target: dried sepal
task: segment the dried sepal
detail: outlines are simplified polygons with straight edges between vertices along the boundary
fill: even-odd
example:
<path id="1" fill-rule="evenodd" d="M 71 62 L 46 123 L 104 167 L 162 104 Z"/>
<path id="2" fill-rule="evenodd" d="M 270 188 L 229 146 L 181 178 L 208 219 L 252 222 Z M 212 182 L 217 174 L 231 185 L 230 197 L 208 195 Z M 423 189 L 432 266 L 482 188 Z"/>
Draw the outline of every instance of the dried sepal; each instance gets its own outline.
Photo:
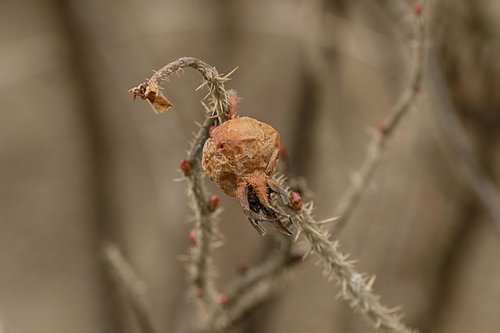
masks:
<path id="1" fill-rule="evenodd" d="M 129 92 L 132 93 L 134 100 L 137 97 L 147 101 L 152 108 L 155 113 L 161 113 L 167 111 L 172 105 L 170 101 L 165 97 L 157 85 L 151 82 L 146 82 L 130 89 Z"/>

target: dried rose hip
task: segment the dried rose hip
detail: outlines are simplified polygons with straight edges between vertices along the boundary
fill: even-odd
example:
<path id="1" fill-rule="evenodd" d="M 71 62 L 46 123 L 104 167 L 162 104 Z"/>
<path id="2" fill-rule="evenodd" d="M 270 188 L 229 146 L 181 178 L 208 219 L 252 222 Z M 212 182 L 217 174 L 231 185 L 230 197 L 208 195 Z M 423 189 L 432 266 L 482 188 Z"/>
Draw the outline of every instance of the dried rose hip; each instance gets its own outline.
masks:
<path id="1" fill-rule="evenodd" d="M 275 198 L 281 200 L 285 205 L 289 205 L 288 195 L 285 189 L 276 181 L 272 177 L 277 165 L 280 145 L 279 134 L 272 126 L 248 117 L 232 118 L 211 131 L 210 138 L 206 141 L 203 151 L 202 166 L 205 173 L 227 194 L 238 198 L 244 211 L 251 223 L 261 235 L 265 235 L 265 230 L 259 223 L 266 220 L 283 233 L 291 236 L 291 231 L 287 228 L 288 215 L 272 204 L 271 195 L 276 194 Z"/>

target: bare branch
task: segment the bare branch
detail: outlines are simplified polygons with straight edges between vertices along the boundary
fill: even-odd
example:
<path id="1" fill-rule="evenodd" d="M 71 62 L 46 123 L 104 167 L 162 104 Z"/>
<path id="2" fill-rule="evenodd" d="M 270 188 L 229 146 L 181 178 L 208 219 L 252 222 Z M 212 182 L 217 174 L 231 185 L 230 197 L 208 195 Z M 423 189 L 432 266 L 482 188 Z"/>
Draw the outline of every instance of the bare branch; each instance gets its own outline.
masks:
<path id="1" fill-rule="evenodd" d="M 271 255 L 267 260 L 260 264 L 250 268 L 238 278 L 236 278 L 228 288 L 227 294 L 228 304 L 226 304 L 226 311 L 213 321 L 218 329 L 226 329 L 232 325 L 260 304 L 272 297 L 275 293 L 283 288 L 284 284 L 282 278 L 288 268 L 301 261 L 301 256 L 295 256 L 291 255 L 292 240 L 289 238 L 284 238 L 280 249 Z"/>
<path id="2" fill-rule="evenodd" d="M 384 122 L 377 127 L 377 131 L 369 145 L 367 153 L 360 168 L 356 171 L 350 185 L 344 192 L 335 210 L 335 216 L 339 216 L 339 221 L 333 226 L 333 232 L 337 234 L 344 228 L 349 218 L 364 192 L 375 170 L 379 163 L 387 141 L 396 129 L 402 119 L 414 105 L 421 87 L 422 82 L 425 47 L 425 21 L 424 12 L 420 11 L 414 13 L 414 20 L 416 36 L 414 61 L 411 70 L 410 78 L 407 87 L 402 93 Z"/>
<path id="3" fill-rule="evenodd" d="M 438 65 L 433 52 L 429 58 L 429 66 L 428 70 L 429 76 L 433 85 L 438 104 L 436 111 L 438 123 L 450 142 L 455 153 L 460 162 L 461 169 L 468 184 L 496 226 L 500 228 L 500 194 L 493 182 L 484 172 L 477 160 L 477 155 L 472 144 L 459 119 L 452 103 L 451 98 L 443 79 L 441 70 Z"/>
<path id="4" fill-rule="evenodd" d="M 125 293 L 142 332 L 147 333 L 155 333 L 153 322 L 144 296 L 145 292 L 145 283 L 139 278 L 118 248 L 115 244 L 109 243 L 104 246 L 103 253 L 107 263 L 115 278 L 116 283 Z"/>

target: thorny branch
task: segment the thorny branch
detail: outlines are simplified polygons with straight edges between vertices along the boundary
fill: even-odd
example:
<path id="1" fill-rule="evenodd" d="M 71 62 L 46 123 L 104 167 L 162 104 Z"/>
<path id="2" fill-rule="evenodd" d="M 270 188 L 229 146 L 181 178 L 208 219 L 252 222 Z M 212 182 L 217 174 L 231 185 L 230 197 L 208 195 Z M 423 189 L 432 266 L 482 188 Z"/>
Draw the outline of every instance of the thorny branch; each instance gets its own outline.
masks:
<path id="1" fill-rule="evenodd" d="M 360 199 L 380 161 L 382 155 L 385 149 L 386 143 L 404 117 L 415 103 L 422 84 L 423 68 L 425 49 L 425 20 L 424 13 L 420 7 L 414 7 L 414 21 L 416 37 L 415 42 L 415 53 L 408 85 L 394 105 L 391 111 L 385 120 L 378 127 L 369 145 L 367 153 L 360 168 L 354 174 L 349 187 L 345 190 L 335 210 L 334 215 L 340 218 L 333 227 L 334 234 L 338 234 L 345 226 L 349 218 Z"/>
<path id="2" fill-rule="evenodd" d="M 239 277 L 232 282 L 228 288 L 227 293 L 228 303 L 226 307 L 227 311 L 223 314 L 223 318 L 216 318 L 214 321 L 218 329 L 224 329 L 229 327 L 238 321 L 257 306 L 273 296 L 274 293 L 283 287 L 283 283 L 282 279 L 287 269 L 300 262 L 302 256 L 295 256 L 291 255 L 292 243 L 290 237 L 282 240 L 281 248 L 274 253 L 264 262 L 250 268 Z"/>
<path id="3" fill-rule="evenodd" d="M 389 332 L 393 332 L 410 333 L 414 331 L 403 324 L 400 319 L 401 315 L 397 314 L 398 308 L 390 309 L 385 307 L 379 302 L 380 297 L 373 292 L 372 287 L 375 279 L 374 276 L 368 277 L 355 271 L 353 265 L 354 261 L 347 261 L 348 256 L 343 254 L 339 250 L 339 244 L 330 240 L 329 233 L 323 230 L 318 222 L 312 216 L 313 205 L 310 202 L 294 215 L 294 222 L 299 228 L 299 234 L 303 234 L 310 245 L 310 251 L 307 253 L 315 253 L 321 258 L 325 271 L 325 275 L 330 279 L 335 278 L 341 287 L 341 295 L 343 299 L 349 302 L 351 307 L 365 316 L 374 327 L 383 329 Z"/>
<path id="4" fill-rule="evenodd" d="M 203 82 L 199 88 L 207 86 L 208 92 L 207 118 L 197 133 L 189 151 L 187 160 L 183 161 L 181 166 L 188 184 L 188 193 L 195 216 L 195 225 L 192 232 L 195 237 L 191 249 L 188 271 L 193 290 L 193 294 L 206 312 L 209 318 L 213 318 L 220 312 L 221 308 L 217 292 L 214 285 L 213 278 L 212 258 L 211 253 L 215 243 L 217 233 L 215 229 L 215 213 L 209 206 L 209 196 L 203 178 L 203 173 L 201 167 L 201 158 L 203 145 L 209 136 L 209 128 L 217 125 L 228 119 L 230 92 L 225 90 L 224 83 L 229 80 L 228 75 L 222 76 L 211 66 L 195 58 L 189 57 L 184 57 L 168 64 L 154 74 L 150 80 L 130 90 L 134 94 L 146 100 L 147 96 L 142 95 L 145 87 L 157 87 L 172 74 L 184 68 L 189 67 L 198 71 L 203 76 Z"/>
<path id="5" fill-rule="evenodd" d="M 125 292 L 131 306 L 132 310 L 143 333 L 156 333 L 144 296 L 145 284 L 135 273 L 130 265 L 123 256 L 119 249 L 115 244 L 109 243 L 104 246 L 103 253 L 107 263 L 115 278 L 118 286 Z"/>
<path id="6" fill-rule="evenodd" d="M 269 295 L 274 285 L 271 280 L 271 276 L 277 276 L 288 265 L 297 261 L 289 257 L 289 252 L 291 243 L 287 240 L 288 245 L 283 246 L 276 258 L 271 258 L 266 262 L 249 270 L 242 278 L 235 281 L 229 291 L 227 299 L 231 303 L 221 306 L 220 294 L 216 292 L 211 276 L 212 271 L 211 262 L 211 250 L 215 242 L 214 213 L 207 204 L 209 199 L 203 180 L 200 160 L 204 143 L 209 136 L 209 129 L 225 121 L 230 113 L 236 113 L 231 108 L 234 103 L 232 99 L 236 98 L 233 92 L 225 90 L 224 84 L 228 79 L 228 75 L 221 77 L 214 68 L 198 59 L 187 57 L 170 63 L 155 73 L 149 80 L 129 91 L 154 105 L 157 96 L 163 96 L 158 88 L 162 82 L 166 80 L 168 76 L 185 67 L 191 67 L 197 70 L 202 74 L 204 81 L 200 87 L 207 86 L 209 93 L 208 113 L 206 119 L 196 135 L 187 159 L 182 162 L 181 167 L 188 181 L 188 188 L 196 218 L 195 228 L 191 231 L 193 237 L 190 264 L 188 268 L 193 286 L 193 293 L 207 311 L 207 326 L 219 329 L 228 327 L 250 309 L 263 300 Z M 154 98 L 147 94 L 150 90 L 154 92 Z"/>
<path id="7" fill-rule="evenodd" d="M 156 100 L 147 94 L 147 87 L 154 89 L 171 74 L 185 67 L 191 67 L 199 71 L 205 80 L 202 86 L 208 86 L 209 115 L 198 132 L 184 165 L 183 170 L 189 185 L 189 191 L 196 218 L 189 271 L 195 294 L 208 314 L 207 326 L 217 328 L 228 327 L 244 313 L 267 295 L 269 290 L 265 288 L 261 296 L 252 298 L 245 304 L 244 299 L 263 284 L 269 286 L 271 278 L 282 272 L 284 259 L 269 262 L 269 266 L 263 265 L 249 278 L 241 280 L 231 292 L 233 307 L 222 308 L 211 277 L 211 251 L 215 236 L 213 211 L 209 209 L 207 191 L 204 184 L 200 161 L 203 145 L 209 135 L 209 128 L 227 120 L 230 106 L 230 94 L 224 89 L 224 82 L 228 80 L 227 76 L 222 77 L 210 66 L 194 58 L 182 58 L 169 64 L 154 74 L 150 80 L 131 90 L 132 93 L 152 103 Z M 312 204 L 308 204 L 294 214 L 294 220 L 298 228 L 298 234 L 302 233 L 311 245 L 311 252 L 317 253 L 322 260 L 329 278 L 334 277 L 342 284 L 342 296 L 350 302 L 351 306 L 366 316 L 373 325 L 394 332 L 413 332 L 401 322 L 395 310 L 388 309 L 380 304 L 379 297 L 372 292 L 373 278 L 367 278 L 353 269 L 352 262 L 348 262 L 345 256 L 338 251 L 338 243 L 330 241 L 327 233 L 321 230 L 311 214 Z M 416 15 L 416 24 L 418 32 L 416 64 L 411 78 L 409 87 L 403 94 L 373 141 L 366 159 L 360 171 L 360 180 L 347 191 L 342 216 L 346 216 L 353 208 L 361 193 L 360 186 L 367 182 L 375 167 L 383 150 L 385 142 L 403 116 L 413 104 L 421 83 L 421 70 L 423 59 L 423 36 L 424 32 L 423 19 L 420 15 Z"/>

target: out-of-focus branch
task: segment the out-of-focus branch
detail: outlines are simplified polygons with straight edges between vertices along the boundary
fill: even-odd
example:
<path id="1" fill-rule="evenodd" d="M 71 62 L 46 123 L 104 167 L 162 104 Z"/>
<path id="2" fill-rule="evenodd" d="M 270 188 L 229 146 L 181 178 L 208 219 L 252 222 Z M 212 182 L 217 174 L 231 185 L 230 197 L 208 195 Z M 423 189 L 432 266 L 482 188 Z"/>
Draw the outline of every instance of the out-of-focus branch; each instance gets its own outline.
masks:
<path id="1" fill-rule="evenodd" d="M 491 180 L 484 172 L 478 162 L 476 153 L 473 146 L 454 109 L 449 92 L 444 81 L 441 69 L 438 65 L 434 53 L 430 52 L 428 64 L 428 75 L 433 85 L 438 107 L 435 108 L 439 125 L 449 140 L 456 155 L 460 162 L 461 169 L 469 186 L 493 221 L 496 226 L 500 228 L 500 193 Z"/>
<path id="2" fill-rule="evenodd" d="M 267 260 L 260 264 L 250 268 L 245 272 L 230 285 L 226 294 L 228 302 L 225 307 L 226 311 L 213 320 L 214 326 L 218 329 L 226 329 L 238 321 L 255 308 L 271 297 L 284 286 L 282 278 L 288 268 L 301 261 L 302 256 L 295 256 L 291 254 L 292 240 L 289 238 L 283 240 L 281 247 L 278 251 L 272 254 Z"/>
<path id="3" fill-rule="evenodd" d="M 381 159 L 387 141 L 400 123 L 402 119 L 414 105 L 422 84 L 424 56 L 425 52 L 425 20 L 424 13 L 420 4 L 416 4 L 413 8 L 414 14 L 414 21 L 416 37 L 415 42 L 415 53 L 409 81 L 407 86 L 400 96 L 387 117 L 377 128 L 361 166 L 354 174 L 349 187 L 344 192 L 335 210 L 335 215 L 340 218 L 333 227 L 333 232 L 337 234 L 344 228 L 355 207 L 356 207 Z"/>
<path id="4" fill-rule="evenodd" d="M 156 333 L 144 296 L 145 292 L 145 284 L 136 274 L 119 249 L 115 244 L 109 243 L 104 246 L 103 254 L 106 261 L 115 278 L 116 283 L 124 292 L 140 327 L 143 333 Z"/>
<path id="5" fill-rule="evenodd" d="M 225 294 L 227 302 L 224 306 L 224 310 L 215 315 L 213 319 L 209 320 L 213 327 L 208 329 L 224 329 L 229 328 L 243 317 L 272 296 L 284 286 L 282 282 L 279 286 L 277 283 L 287 270 L 301 261 L 302 256 L 292 254 L 292 238 L 283 238 L 279 249 L 271 254 L 265 261 L 247 269 L 238 277 L 231 282 Z M 277 181 L 282 182 L 285 178 L 281 178 Z M 286 172 L 286 165 L 282 171 Z"/>

